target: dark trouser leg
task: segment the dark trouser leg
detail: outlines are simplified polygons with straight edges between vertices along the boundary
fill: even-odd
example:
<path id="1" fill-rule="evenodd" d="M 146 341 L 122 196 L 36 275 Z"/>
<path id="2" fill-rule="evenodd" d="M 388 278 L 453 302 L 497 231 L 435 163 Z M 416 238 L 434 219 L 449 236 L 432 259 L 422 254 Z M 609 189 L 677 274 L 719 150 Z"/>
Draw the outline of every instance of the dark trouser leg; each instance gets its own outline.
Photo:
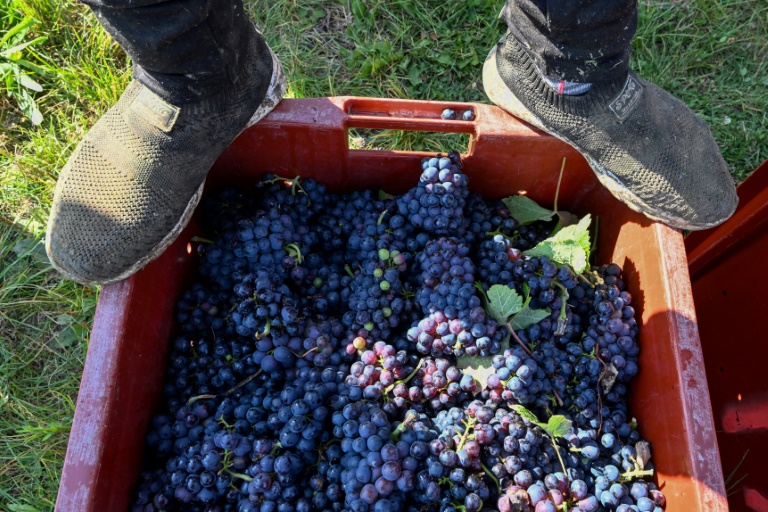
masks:
<path id="1" fill-rule="evenodd" d="M 82 0 L 89 5 L 100 22 L 134 61 L 134 78 L 165 99 L 177 104 L 193 102 L 206 97 L 237 81 L 238 66 L 248 43 L 249 20 L 244 10 L 242 0 Z M 259 34 L 259 49 L 266 56 L 269 50 Z"/>
<path id="2" fill-rule="evenodd" d="M 626 76 L 631 51 L 630 42 L 637 27 L 637 0 L 509 0 L 501 14 L 511 32 L 529 51 L 541 73 L 563 80 L 590 83 L 622 79 Z"/>

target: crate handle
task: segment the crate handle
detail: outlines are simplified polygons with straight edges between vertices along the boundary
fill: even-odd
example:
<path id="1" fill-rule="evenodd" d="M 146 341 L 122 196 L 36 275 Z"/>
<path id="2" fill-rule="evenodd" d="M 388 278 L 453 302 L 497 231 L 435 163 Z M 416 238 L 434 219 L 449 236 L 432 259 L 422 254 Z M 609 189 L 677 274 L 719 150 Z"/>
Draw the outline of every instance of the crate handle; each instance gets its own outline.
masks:
<path id="1" fill-rule="evenodd" d="M 446 133 L 463 133 L 471 135 L 467 150 L 467 155 L 471 154 L 474 147 L 474 142 L 477 132 L 478 117 L 482 116 L 477 104 L 468 103 L 374 98 L 348 98 L 344 103 L 344 109 L 347 116 L 346 128 L 386 129 Z M 445 120 L 440 117 L 445 108 L 451 108 L 460 116 L 465 110 L 472 110 L 474 117 L 473 121 L 453 120 Z"/>

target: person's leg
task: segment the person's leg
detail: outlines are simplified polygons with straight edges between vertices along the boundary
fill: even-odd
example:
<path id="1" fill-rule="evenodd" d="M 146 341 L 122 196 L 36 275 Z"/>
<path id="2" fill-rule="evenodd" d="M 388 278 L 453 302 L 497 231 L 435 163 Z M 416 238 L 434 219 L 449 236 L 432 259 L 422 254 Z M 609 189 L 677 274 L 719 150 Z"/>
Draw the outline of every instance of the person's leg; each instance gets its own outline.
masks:
<path id="1" fill-rule="evenodd" d="M 511 33 L 527 48 L 542 74 L 573 82 L 588 83 L 625 78 L 628 70 L 631 50 L 630 44 L 637 26 L 637 0 L 564 0 L 560 1 L 534 0 L 510 0 L 505 6 L 501 15 Z"/>
<path id="2" fill-rule="evenodd" d="M 732 215 L 737 203 L 734 183 L 708 127 L 686 106 L 661 89 L 639 77 L 629 69 L 630 44 L 637 22 L 636 1 L 509 0 L 501 15 L 509 27 L 507 34 L 491 51 L 483 69 L 483 83 L 489 98 L 508 112 L 569 143 L 584 155 L 600 181 L 620 200 L 651 218 L 681 229 L 706 229 L 721 223 Z M 590 83 L 589 87 L 567 89 L 562 81 L 571 86 Z"/>
<path id="3" fill-rule="evenodd" d="M 278 61 L 243 11 L 242 0 L 88 0 L 98 19 L 134 61 L 134 78 L 118 102 L 89 131 L 69 159 L 59 176 L 48 224 L 46 247 L 52 265 L 69 278 L 84 283 L 108 283 L 126 278 L 160 255 L 186 225 L 200 197 L 204 180 L 213 162 L 246 126 L 267 114 L 281 98 L 286 84 Z"/>
<path id="4" fill-rule="evenodd" d="M 252 28 L 241 1 L 225 0 L 144 0 L 139 2 L 128 0 L 83 0 L 91 9 L 104 28 L 126 52 L 132 58 L 135 78 L 168 101 L 186 103 L 216 93 L 227 82 L 235 82 L 238 78 L 239 63 L 244 57 Z M 257 36 L 257 58 L 269 62 L 269 50 L 261 36 Z"/>

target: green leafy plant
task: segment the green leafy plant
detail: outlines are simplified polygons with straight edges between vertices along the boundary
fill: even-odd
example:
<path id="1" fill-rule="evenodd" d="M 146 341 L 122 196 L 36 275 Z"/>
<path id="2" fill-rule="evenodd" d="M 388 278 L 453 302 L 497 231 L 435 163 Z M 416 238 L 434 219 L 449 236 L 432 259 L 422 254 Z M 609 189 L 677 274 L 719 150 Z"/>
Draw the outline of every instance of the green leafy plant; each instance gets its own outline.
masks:
<path id="1" fill-rule="evenodd" d="M 516 336 L 516 331 L 537 323 L 550 315 L 551 311 L 547 308 L 533 309 L 529 307 L 531 297 L 527 296 L 524 301 L 516 290 L 506 285 L 493 285 L 485 295 L 487 313 L 500 324 L 506 326 L 512 336 L 530 355 L 530 349 Z"/>
<path id="2" fill-rule="evenodd" d="M 530 256 L 546 256 L 555 262 L 571 266 L 576 273 L 580 274 L 587 269 L 590 253 L 592 246 L 589 233 L 589 227 L 591 223 L 591 217 L 589 213 L 576 224 L 564 227 L 553 236 L 542 241 L 535 247 L 523 253 Z"/>
<path id="3" fill-rule="evenodd" d="M 552 220 L 556 212 L 542 207 L 533 200 L 526 196 L 522 195 L 506 197 L 502 201 L 509 211 L 512 217 L 518 221 L 519 225 L 526 225 L 538 221 L 547 221 Z"/>
<path id="4" fill-rule="evenodd" d="M 28 117 L 33 124 L 38 125 L 42 122 L 43 116 L 35 100 L 34 93 L 39 93 L 43 91 L 42 85 L 34 79 L 33 75 L 45 75 L 48 71 L 42 66 L 34 63 L 27 58 L 25 54 L 33 47 L 45 41 L 47 37 L 41 36 L 25 42 L 28 34 L 37 22 L 34 18 L 27 16 L 16 23 L 0 37 L 0 83 L 8 96 L 13 98 L 22 112 Z M 16 19 L 11 15 L 5 19 L 12 22 Z"/>

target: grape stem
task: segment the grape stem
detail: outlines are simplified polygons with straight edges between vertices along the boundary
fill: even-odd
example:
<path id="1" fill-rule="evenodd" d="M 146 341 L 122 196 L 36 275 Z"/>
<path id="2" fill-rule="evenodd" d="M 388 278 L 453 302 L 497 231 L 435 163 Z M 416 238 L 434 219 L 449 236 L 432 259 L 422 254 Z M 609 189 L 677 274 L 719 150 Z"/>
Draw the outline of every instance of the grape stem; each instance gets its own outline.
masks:
<path id="1" fill-rule="evenodd" d="M 485 464 L 481 464 L 483 470 L 493 481 L 495 483 L 498 494 L 501 494 L 500 483 L 498 479 L 493 474 L 486 466 Z"/>
<path id="2" fill-rule="evenodd" d="M 462 423 L 466 426 L 465 431 L 462 436 L 458 445 L 457 451 L 463 449 L 463 447 L 468 438 L 470 429 L 473 429 L 474 425 L 474 419 L 469 417 L 469 420 L 465 422 L 463 420 Z"/>
<path id="3" fill-rule="evenodd" d="M 596 385 L 597 389 L 598 409 L 599 418 L 600 420 L 599 427 L 597 431 L 597 435 L 601 434 L 603 424 L 602 417 L 602 402 L 601 383 L 608 371 L 608 367 L 605 363 L 600 357 L 596 346 L 594 349 L 595 358 L 601 363 L 604 368 L 598 380 Z"/>
<path id="4" fill-rule="evenodd" d="M 264 183 L 275 183 L 281 181 L 286 185 L 291 185 L 291 194 L 295 197 L 297 188 L 298 190 L 306 195 L 308 195 L 302 186 L 300 182 L 300 176 L 296 176 L 295 178 L 291 179 L 286 178 L 275 175 L 273 179 L 269 180 L 265 180 Z"/>
<path id="5" fill-rule="evenodd" d="M 409 411 L 406 415 L 402 423 L 397 426 L 390 435 L 390 440 L 397 442 L 400 438 L 400 436 L 405 429 L 407 427 L 414 421 L 418 418 L 417 414 L 411 411 Z"/>
<path id="6" fill-rule="evenodd" d="M 582 274 L 577 274 L 577 277 L 581 278 L 583 281 L 591 287 L 593 288 L 595 287 L 594 283 L 593 283 Z"/>
<path id="7" fill-rule="evenodd" d="M 227 397 L 231 395 L 238 390 L 254 379 L 263 372 L 261 368 L 253 374 L 243 380 L 230 389 L 220 394 L 216 395 L 206 394 L 193 397 L 188 400 L 187 405 L 191 405 L 196 402 L 200 400 L 209 399 L 214 399 L 222 397 Z"/>
<path id="8" fill-rule="evenodd" d="M 219 395 L 207 394 L 202 394 L 204 395 L 199 395 L 192 397 L 188 400 L 187 405 L 191 405 L 200 400 L 213 399 L 217 398 L 218 396 Z"/>
<path id="9" fill-rule="evenodd" d="M 569 296 L 567 289 L 561 284 L 553 280 L 552 283 L 561 289 L 561 309 L 557 324 L 557 328 L 554 334 L 558 336 L 562 336 L 565 334 L 565 330 L 567 326 L 566 320 L 567 318 L 567 300 Z"/>
<path id="10" fill-rule="evenodd" d="M 485 233 L 485 235 L 489 237 L 493 237 L 496 235 L 500 235 L 504 237 L 506 239 L 514 242 L 515 241 L 520 238 L 518 235 L 511 237 L 498 230 L 495 231 L 490 231 Z"/>
<path id="11" fill-rule="evenodd" d="M 260 333 L 261 332 L 256 332 L 254 336 L 256 340 L 260 340 L 271 333 L 271 322 L 270 318 L 267 318 L 264 331 Z"/>
<path id="12" fill-rule="evenodd" d="M 654 473 L 654 469 L 650 469 L 646 470 L 639 470 L 629 471 L 620 475 L 623 482 L 629 481 L 635 478 L 646 476 L 652 477 Z"/>
<path id="13" fill-rule="evenodd" d="M 549 436 L 562 468 L 567 482 L 568 479 L 568 475 L 566 467 L 560 453 L 554 437 L 553 436 L 548 434 Z"/>
<path id="14" fill-rule="evenodd" d="M 229 470 L 228 469 L 231 465 L 231 453 L 229 450 L 225 450 L 223 454 L 224 455 L 222 463 L 222 468 L 216 473 L 219 474 L 219 475 L 225 471 Z"/>
<path id="15" fill-rule="evenodd" d="M 304 259 L 299 246 L 295 243 L 289 243 L 282 247 L 289 255 L 295 259 L 295 266 L 302 263 Z"/>
<path id="16" fill-rule="evenodd" d="M 245 474 L 234 472 L 230 470 L 227 469 L 226 472 L 234 478 L 238 478 L 243 480 L 247 482 L 252 482 L 254 478 Z"/>
<path id="17" fill-rule="evenodd" d="M 531 350 L 522 342 L 509 322 L 506 322 L 505 325 L 508 329 L 513 337 L 516 341 L 524 350 L 530 357 L 532 354 Z"/>
<path id="18" fill-rule="evenodd" d="M 303 358 L 309 354 L 319 350 L 319 348 L 321 347 L 317 346 L 313 348 L 308 350 L 303 354 L 300 356 L 298 357 Z"/>
<path id="19" fill-rule="evenodd" d="M 563 175 L 566 163 L 567 157 L 563 157 L 562 163 L 558 180 L 555 194 L 554 203 L 554 211 L 558 213 L 558 201 L 560 188 Z"/>
<path id="20" fill-rule="evenodd" d="M 405 378 L 400 380 L 393 383 L 384 390 L 384 394 L 387 394 L 391 392 L 397 384 L 405 384 L 409 382 L 416 374 L 423 365 L 425 361 L 425 358 L 420 358 L 419 362 L 413 371 Z"/>
<path id="21" fill-rule="evenodd" d="M 270 451 L 270 455 L 274 455 L 280 448 L 283 448 L 283 446 L 279 441 L 275 443 L 274 444 Z"/>

